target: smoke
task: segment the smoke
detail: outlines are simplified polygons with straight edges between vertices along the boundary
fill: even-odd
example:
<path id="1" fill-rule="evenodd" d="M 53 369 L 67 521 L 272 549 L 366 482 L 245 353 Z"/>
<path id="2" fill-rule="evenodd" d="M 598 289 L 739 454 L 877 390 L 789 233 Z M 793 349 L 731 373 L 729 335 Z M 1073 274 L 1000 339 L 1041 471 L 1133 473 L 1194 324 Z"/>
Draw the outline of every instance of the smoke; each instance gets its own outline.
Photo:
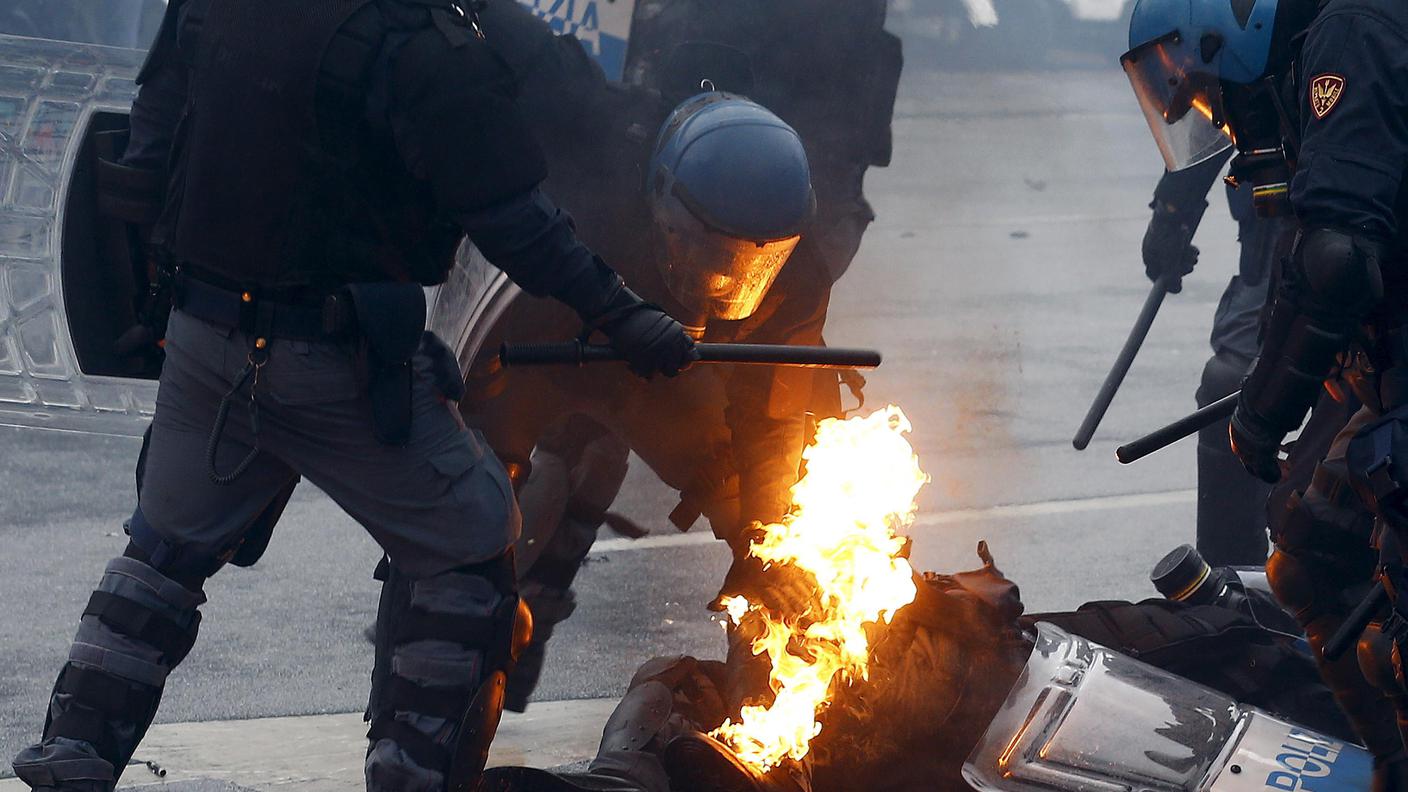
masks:
<path id="1" fill-rule="evenodd" d="M 4 0 L 0 5 L 0 34 L 128 48 L 145 49 L 154 37 L 165 8 L 165 0 Z"/>
<path id="2" fill-rule="evenodd" d="M 912 65 L 957 69 L 1027 69 L 1055 64 L 1094 67 L 1109 66 L 1124 49 L 1128 16 L 1134 0 L 892 0 L 887 27 L 905 40 L 907 58 Z"/>

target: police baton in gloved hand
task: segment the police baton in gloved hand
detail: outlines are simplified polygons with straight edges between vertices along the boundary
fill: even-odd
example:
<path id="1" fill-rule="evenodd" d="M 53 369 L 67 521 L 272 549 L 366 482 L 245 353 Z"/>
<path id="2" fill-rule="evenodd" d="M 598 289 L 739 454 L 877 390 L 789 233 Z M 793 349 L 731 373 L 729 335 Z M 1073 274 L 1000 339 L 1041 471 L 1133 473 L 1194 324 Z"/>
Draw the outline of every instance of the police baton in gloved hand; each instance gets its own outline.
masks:
<path id="1" fill-rule="evenodd" d="M 870 369 L 878 367 L 882 361 L 882 353 L 874 350 L 805 346 L 734 343 L 697 343 L 699 363 L 747 364 L 826 369 Z M 588 344 L 578 341 L 560 343 L 538 344 L 504 344 L 500 350 L 499 361 L 505 367 L 532 365 L 581 365 L 625 360 L 612 346 Z"/>
<path id="2" fill-rule="evenodd" d="M 1165 275 L 1154 283 L 1116 361 L 1111 369 L 1072 442 L 1075 449 L 1084 450 L 1089 444 L 1129 370 L 1157 316 L 1165 296 L 1169 294 L 1172 282 L 1182 276 Z"/>
<path id="3" fill-rule="evenodd" d="M 1189 415 L 1151 433 L 1119 447 L 1115 454 L 1121 464 L 1130 464 L 1216 423 L 1230 419 L 1236 408 L 1240 390 L 1204 407 Z"/>

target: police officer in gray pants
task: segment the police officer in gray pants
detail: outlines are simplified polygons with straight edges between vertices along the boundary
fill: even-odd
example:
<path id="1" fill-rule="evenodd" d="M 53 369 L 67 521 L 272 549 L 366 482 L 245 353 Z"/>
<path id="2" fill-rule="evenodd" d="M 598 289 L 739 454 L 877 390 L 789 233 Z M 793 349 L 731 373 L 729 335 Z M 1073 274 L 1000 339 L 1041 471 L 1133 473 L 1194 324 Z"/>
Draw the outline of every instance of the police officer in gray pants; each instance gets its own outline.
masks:
<path id="1" fill-rule="evenodd" d="M 1294 229 L 1293 218 L 1259 219 L 1254 212 L 1250 186 L 1227 190 L 1228 205 L 1239 231 L 1240 255 L 1238 271 L 1224 291 L 1215 314 L 1210 342 L 1214 353 L 1204 367 L 1196 398 L 1198 407 L 1204 407 L 1237 390 L 1257 354 L 1260 319 L 1267 295 L 1269 280 L 1277 261 L 1288 252 Z M 1247 473 L 1230 448 L 1226 421 L 1201 430 L 1197 450 L 1198 480 L 1197 549 L 1213 566 L 1262 565 L 1267 560 L 1267 500 L 1271 487 Z M 1174 292 L 1181 291 L 1181 277 L 1191 272 L 1200 252 L 1191 242 L 1207 206 L 1207 196 L 1231 154 L 1222 154 L 1187 170 L 1164 174 L 1155 191 L 1151 220 L 1142 246 L 1146 274 L 1154 281 L 1171 274 Z"/>
<path id="2" fill-rule="evenodd" d="M 501 712 L 505 676 L 524 635 L 510 550 L 520 519 L 505 470 L 454 408 L 463 384 L 452 356 L 425 329 L 424 285 L 443 282 L 464 233 L 527 292 L 560 300 L 607 337 L 641 376 L 677 374 L 695 358 L 693 343 L 676 320 L 632 294 L 614 272 L 577 240 L 569 221 L 536 187 L 545 176 L 542 155 L 516 115 L 512 75 L 477 33 L 472 12 L 448 0 L 173 1 L 143 73 L 123 167 L 159 169 L 169 162 L 164 212 L 152 238 L 169 262 L 174 306 L 138 507 L 129 522 L 130 545 L 109 564 L 90 600 L 50 701 L 42 740 L 14 759 L 15 773 L 34 789 L 106 792 L 114 787 L 155 714 L 166 679 L 196 640 L 205 580 L 236 555 L 258 516 L 301 475 L 318 486 L 369 531 L 390 558 L 379 618 L 366 771 L 368 789 L 431 792 L 475 787 Z"/>

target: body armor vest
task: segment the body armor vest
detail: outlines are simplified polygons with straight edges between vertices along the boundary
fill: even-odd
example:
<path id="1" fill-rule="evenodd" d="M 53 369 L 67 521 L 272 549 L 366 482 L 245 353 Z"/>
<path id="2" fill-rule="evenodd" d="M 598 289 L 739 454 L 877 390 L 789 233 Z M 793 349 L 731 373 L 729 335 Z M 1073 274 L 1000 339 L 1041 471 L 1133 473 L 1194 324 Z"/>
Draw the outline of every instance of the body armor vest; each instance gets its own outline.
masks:
<path id="1" fill-rule="evenodd" d="M 404 280 L 433 284 L 443 280 L 461 236 L 460 230 L 439 214 L 427 186 L 412 179 L 401 162 L 389 131 L 373 129 L 365 112 L 372 72 L 386 45 L 386 28 L 372 0 L 187 0 L 177 38 L 180 58 L 189 71 L 188 101 L 176 138 L 172 189 L 165 222 L 174 259 L 230 281 L 266 288 L 310 287 L 324 291 L 349 282 Z"/>

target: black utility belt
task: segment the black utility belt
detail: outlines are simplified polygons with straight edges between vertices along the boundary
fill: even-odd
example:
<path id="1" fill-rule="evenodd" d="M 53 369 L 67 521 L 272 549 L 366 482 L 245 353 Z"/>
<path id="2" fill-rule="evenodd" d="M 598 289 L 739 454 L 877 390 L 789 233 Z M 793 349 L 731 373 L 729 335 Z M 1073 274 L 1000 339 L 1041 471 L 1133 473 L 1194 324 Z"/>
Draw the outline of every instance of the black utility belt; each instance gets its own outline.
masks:
<path id="1" fill-rule="evenodd" d="M 402 445 L 409 441 L 412 409 L 413 358 L 429 334 L 425 332 L 427 306 L 422 286 L 414 282 L 351 283 L 326 296 L 297 301 L 285 293 L 235 289 L 203 279 L 200 274 L 184 268 L 176 274 L 172 305 L 190 316 L 220 326 L 241 330 L 252 338 L 248 368 L 222 403 L 221 414 L 228 410 L 227 405 L 252 374 L 268 360 L 270 342 L 282 340 L 324 342 L 357 338 L 358 369 L 365 375 L 376 436 L 387 445 Z M 463 383 L 452 353 L 436 340 L 435 350 L 444 370 L 436 374 L 442 393 L 462 393 Z M 227 476 L 218 474 L 211 460 L 209 473 L 218 484 L 235 480 L 252 457 Z M 224 418 L 217 419 L 210 446 L 217 446 Z"/>
<path id="2" fill-rule="evenodd" d="M 175 308 L 195 318 L 223 327 L 235 329 L 260 338 L 291 340 L 312 342 L 342 340 L 354 335 L 358 328 L 357 314 L 350 293 L 338 292 L 320 298 L 294 302 L 263 296 L 256 290 L 234 290 L 208 282 L 183 268 L 176 274 L 173 293 L 173 304 Z"/>

